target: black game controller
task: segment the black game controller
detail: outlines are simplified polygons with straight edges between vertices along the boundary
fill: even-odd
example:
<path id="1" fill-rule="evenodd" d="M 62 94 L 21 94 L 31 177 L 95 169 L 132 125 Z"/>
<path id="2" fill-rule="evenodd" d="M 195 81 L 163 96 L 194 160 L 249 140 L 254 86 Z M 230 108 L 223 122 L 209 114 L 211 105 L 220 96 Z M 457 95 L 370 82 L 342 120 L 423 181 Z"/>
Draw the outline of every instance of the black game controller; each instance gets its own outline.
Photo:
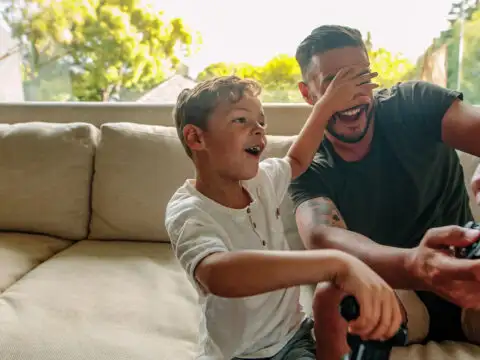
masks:
<path id="1" fill-rule="evenodd" d="M 372 340 L 364 341 L 359 336 L 351 334 L 347 334 L 347 342 L 351 349 L 351 353 L 345 356 L 342 360 L 388 360 L 392 349 L 395 346 L 406 346 L 408 339 L 408 333 L 406 325 L 402 324 L 397 333 L 392 338 L 385 341 L 376 341 Z M 360 308 L 356 299 L 352 296 L 346 296 L 342 301 L 340 305 L 340 312 L 345 320 L 350 321 L 355 320 L 360 314 Z"/>
<path id="2" fill-rule="evenodd" d="M 480 257 L 480 239 L 474 243 L 464 248 L 456 249 L 456 256 L 461 258 L 470 259 L 479 259 Z M 465 225 L 465 228 L 480 230 L 480 223 L 479 223 L 471 221 Z"/>

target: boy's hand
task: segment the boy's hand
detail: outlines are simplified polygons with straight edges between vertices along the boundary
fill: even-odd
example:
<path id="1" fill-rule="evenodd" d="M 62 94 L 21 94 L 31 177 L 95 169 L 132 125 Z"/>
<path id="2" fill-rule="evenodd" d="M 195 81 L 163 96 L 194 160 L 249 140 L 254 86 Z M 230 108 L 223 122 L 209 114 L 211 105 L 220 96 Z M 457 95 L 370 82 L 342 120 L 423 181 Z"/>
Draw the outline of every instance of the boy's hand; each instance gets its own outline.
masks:
<path id="1" fill-rule="evenodd" d="M 341 69 L 330 83 L 324 93 L 317 102 L 314 109 L 321 108 L 324 112 L 326 107 L 330 111 L 332 116 L 337 112 L 347 110 L 356 106 L 364 104 L 369 104 L 371 101 L 370 92 L 374 89 L 378 87 L 378 84 L 371 83 L 372 79 L 379 75 L 369 71 L 362 67 L 355 66 Z"/>
<path id="2" fill-rule="evenodd" d="M 356 320 L 349 322 L 349 332 L 358 335 L 365 340 L 387 340 L 394 336 L 400 327 L 403 319 L 402 313 L 398 299 L 394 291 L 382 278 L 363 262 L 352 256 L 348 255 L 348 258 L 345 262 L 345 270 L 335 278 L 335 284 L 346 293 L 354 296 L 358 302 L 360 307 L 360 315 Z"/>

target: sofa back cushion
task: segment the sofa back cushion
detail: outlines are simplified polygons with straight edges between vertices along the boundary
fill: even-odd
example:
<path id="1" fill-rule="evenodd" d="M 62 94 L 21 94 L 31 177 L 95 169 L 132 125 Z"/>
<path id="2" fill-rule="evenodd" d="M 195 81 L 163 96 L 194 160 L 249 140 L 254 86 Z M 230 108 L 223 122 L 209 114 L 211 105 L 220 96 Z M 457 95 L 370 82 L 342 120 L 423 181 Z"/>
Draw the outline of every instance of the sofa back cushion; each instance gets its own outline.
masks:
<path id="1" fill-rule="evenodd" d="M 102 240 L 122 240 L 169 241 L 164 224 L 164 218 L 166 205 L 177 188 L 183 184 L 186 179 L 194 177 L 195 173 L 193 164 L 181 145 L 174 127 L 154 126 L 129 123 L 110 123 L 101 126 L 101 139 L 95 159 L 95 170 L 92 189 L 92 213 L 90 238 Z M 265 156 L 284 156 L 294 137 L 269 136 L 269 144 Z M 283 207 L 283 217 L 292 211 L 288 198 Z M 295 235 L 296 231 L 287 226 L 289 232 Z M 292 224 L 292 216 L 289 223 Z"/>
<path id="2" fill-rule="evenodd" d="M 117 240 L 169 241 L 164 225 L 164 217 L 166 205 L 173 193 L 188 177 L 194 177 L 194 167 L 181 145 L 174 127 L 154 126 L 129 123 L 109 123 L 101 126 L 101 139 L 95 159 L 95 171 L 92 188 L 92 216 L 89 237 L 94 239 Z"/>
<path id="3" fill-rule="evenodd" d="M 12 125 L 0 124 L 0 230 L 39 233 L 75 240 L 87 238 L 90 212 L 90 189 L 94 154 L 99 135 L 99 129 L 89 124 L 78 123 L 60 124 L 32 122 Z"/>

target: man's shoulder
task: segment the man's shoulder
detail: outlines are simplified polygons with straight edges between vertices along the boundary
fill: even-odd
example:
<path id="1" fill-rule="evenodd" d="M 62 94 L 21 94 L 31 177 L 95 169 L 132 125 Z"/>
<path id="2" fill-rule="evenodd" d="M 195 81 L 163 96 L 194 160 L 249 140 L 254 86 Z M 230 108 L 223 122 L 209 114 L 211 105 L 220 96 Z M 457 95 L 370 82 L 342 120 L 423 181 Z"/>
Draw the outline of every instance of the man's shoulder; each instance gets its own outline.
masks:
<path id="1" fill-rule="evenodd" d="M 419 80 L 411 80 L 407 81 L 399 82 L 390 87 L 381 89 L 375 93 L 374 98 L 380 103 L 389 103 L 397 101 L 398 102 L 404 101 L 411 102 L 418 98 L 422 98 L 424 100 L 428 100 L 427 97 L 437 93 L 454 93 L 455 91 L 427 81 Z"/>
<path id="2" fill-rule="evenodd" d="M 332 146 L 327 139 L 324 139 L 314 156 L 313 160 L 305 172 L 291 182 L 289 190 L 291 196 L 297 192 L 303 193 L 307 189 L 315 188 L 315 192 L 328 189 L 330 191 L 334 188 L 340 185 L 339 176 L 343 176 L 341 166 L 340 167 L 341 160 L 338 155 L 336 155 Z"/>

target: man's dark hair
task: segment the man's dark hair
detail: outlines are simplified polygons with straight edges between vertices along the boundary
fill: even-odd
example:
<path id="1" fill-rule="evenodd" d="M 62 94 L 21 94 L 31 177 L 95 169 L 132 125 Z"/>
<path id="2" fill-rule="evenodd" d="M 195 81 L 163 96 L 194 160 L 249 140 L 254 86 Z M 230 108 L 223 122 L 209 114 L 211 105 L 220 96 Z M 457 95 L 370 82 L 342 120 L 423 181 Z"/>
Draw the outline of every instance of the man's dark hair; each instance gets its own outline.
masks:
<path id="1" fill-rule="evenodd" d="M 241 100 L 247 94 L 253 96 L 259 96 L 261 92 L 261 87 L 255 80 L 249 79 L 245 79 L 235 76 L 221 76 L 200 82 L 192 89 L 184 89 L 179 95 L 173 111 L 173 116 L 178 136 L 189 157 L 192 157 L 191 149 L 186 144 L 183 134 L 184 127 L 188 124 L 192 124 L 203 130 L 207 129 L 208 119 L 219 104 L 226 102 L 233 104 Z"/>
<path id="2" fill-rule="evenodd" d="M 312 58 L 314 55 L 323 53 L 329 50 L 351 46 L 356 47 L 361 47 L 366 50 L 361 33 L 356 29 L 338 25 L 323 25 L 313 30 L 310 35 L 303 40 L 297 48 L 296 54 L 296 58 L 302 73 L 303 79 L 306 80 Z"/>

